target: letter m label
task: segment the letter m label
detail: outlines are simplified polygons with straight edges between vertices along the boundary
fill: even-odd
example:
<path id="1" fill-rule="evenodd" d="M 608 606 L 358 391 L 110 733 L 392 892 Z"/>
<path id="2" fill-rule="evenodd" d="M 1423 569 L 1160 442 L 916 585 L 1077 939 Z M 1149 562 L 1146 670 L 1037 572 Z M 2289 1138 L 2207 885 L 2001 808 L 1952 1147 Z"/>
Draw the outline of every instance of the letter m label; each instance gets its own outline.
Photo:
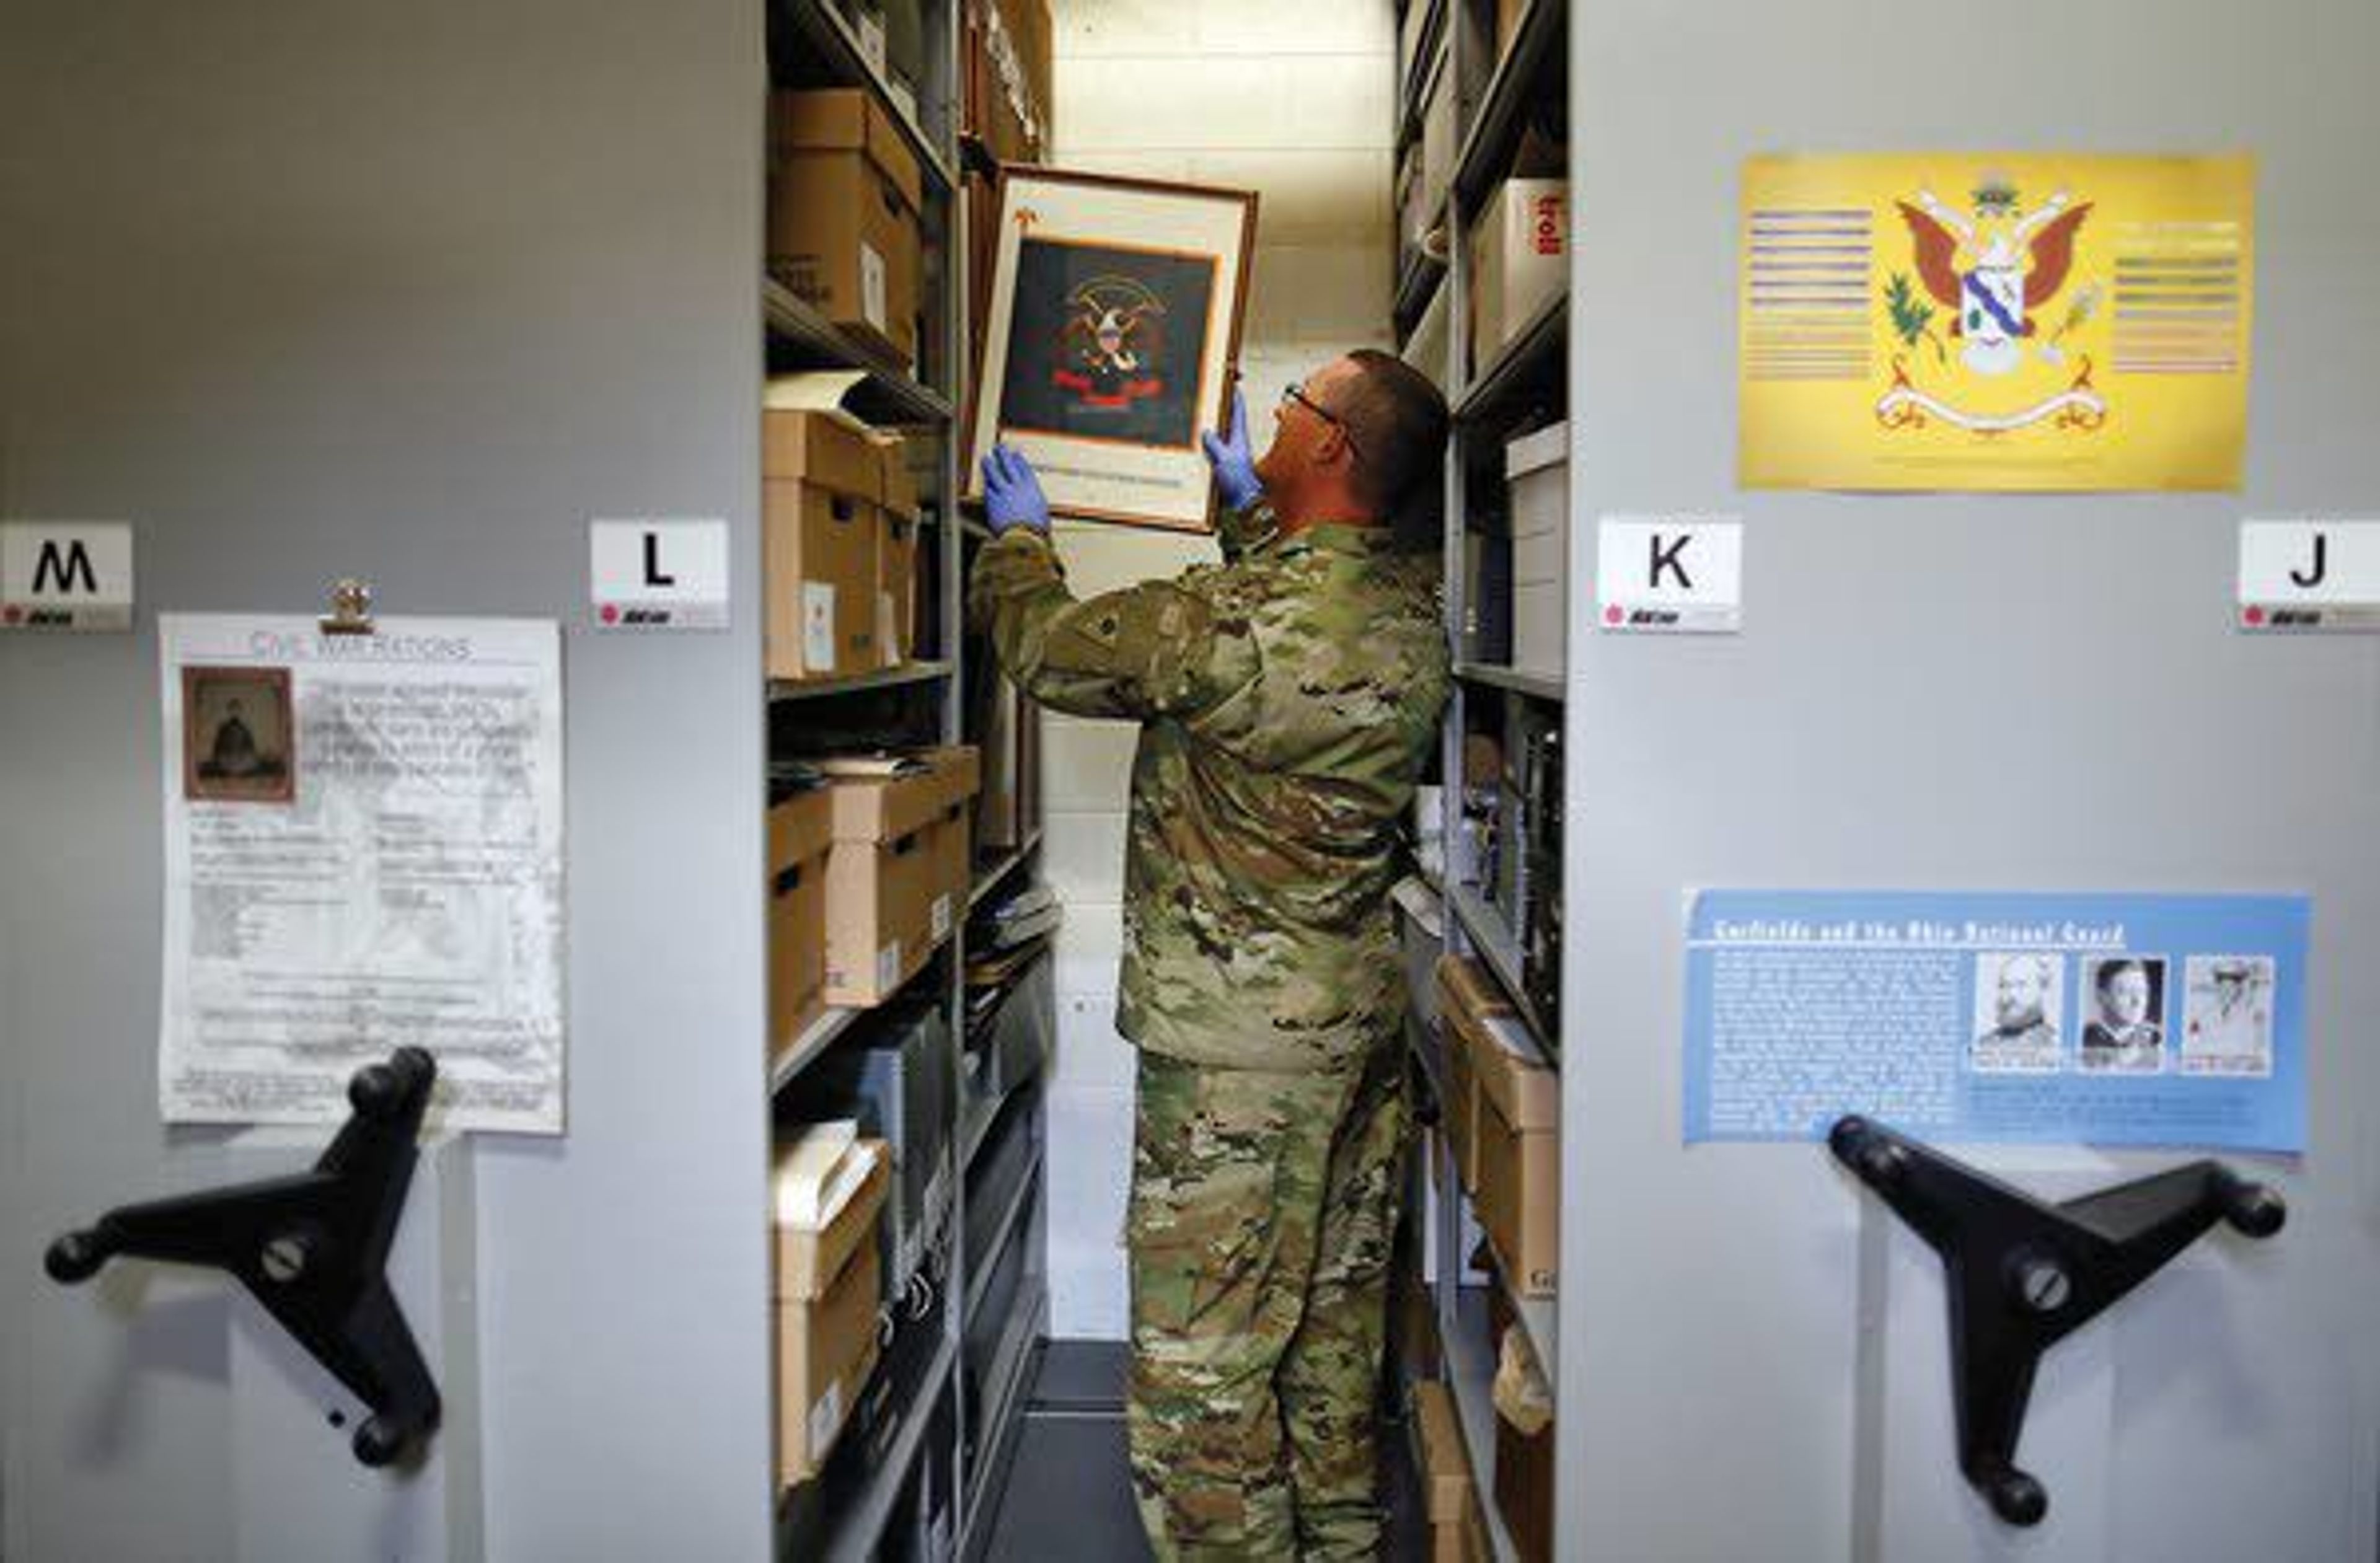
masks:
<path id="1" fill-rule="evenodd" d="M 67 595 L 77 591 L 95 596 L 99 589 L 96 573 L 84 541 L 71 539 L 63 551 L 56 540 L 45 540 L 39 551 L 32 580 L 32 594 L 38 596 L 48 594 Z"/>

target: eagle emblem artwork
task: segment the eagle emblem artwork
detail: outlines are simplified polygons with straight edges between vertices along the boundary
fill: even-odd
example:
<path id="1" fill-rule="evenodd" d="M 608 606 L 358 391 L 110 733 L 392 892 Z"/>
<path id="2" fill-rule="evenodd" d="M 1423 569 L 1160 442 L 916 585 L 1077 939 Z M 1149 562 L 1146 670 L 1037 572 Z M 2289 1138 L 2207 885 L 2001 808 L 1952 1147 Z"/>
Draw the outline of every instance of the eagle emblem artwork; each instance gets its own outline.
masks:
<path id="1" fill-rule="evenodd" d="M 2237 488 L 2244 446 L 2252 251 L 2252 167 L 2245 158 L 1860 156 L 1756 159 L 1746 167 L 1740 373 L 1742 476 L 1746 487 L 2057 491 Z"/>
<path id="2" fill-rule="evenodd" d="M 1877 419 L 1888 429 L 1921 427 L 1933 417 L 1978 432 L 2002 432 L 2055 418 L 2062 427 L 2095 432 L 2107 421 L 2107 402 L 2091 384 L 2092 359 L 2081 353 L 2070 380 L 2054 394 L 2010 407 L 1989 392 L 2003 384 L 2022 390 L 2029 361 L 2062 376 L 2070 362 L 2066 340 L 2095 314 L 2101 289 L 2088 281 L 2076 286 L 2054 334 L 2040 332 L 2040 315 L 2066 291 L 2073 271 L 2076 234 L 2092 211 L 2060 189 L 2029 213 L 2014 183 L 1995 175 L 1974 189 L 1971 213 L 1956 212 L 1925 189 L 1897 205 L 1913 243 L 1913 270 L 1933 306 L 1919 301 L 1906 272 L 1894 272 L 1885 291 L 1885 307 L 1907 357 L 1895 357 L 1893 388 L 1877 403 Z M 1957 346 L 1955 368 L 1976 379 L 1964 406 L 1915 382 L 1928 367 L 1920 345 L 1932 348 L 1933 368 L 1949 374 L 1953 357 L 1937 325 L 1937 307 L 1948 319 L 1947 334 Z"/>
<path id="3" fill-rule="evenodd" d="M 1069 315 L 1062 333 L 1061 354 L 1051 375 L 1054 385 L 1070 393 L 1087 408 L 1123 408 L 1136 401 L 1163 394 L 1166 382 L 1159 364 L 1163 351 L 1165 304 L 1148 286 L 1130 277 L 1101 275 L 1079 285 L 1066 298 Z"/>

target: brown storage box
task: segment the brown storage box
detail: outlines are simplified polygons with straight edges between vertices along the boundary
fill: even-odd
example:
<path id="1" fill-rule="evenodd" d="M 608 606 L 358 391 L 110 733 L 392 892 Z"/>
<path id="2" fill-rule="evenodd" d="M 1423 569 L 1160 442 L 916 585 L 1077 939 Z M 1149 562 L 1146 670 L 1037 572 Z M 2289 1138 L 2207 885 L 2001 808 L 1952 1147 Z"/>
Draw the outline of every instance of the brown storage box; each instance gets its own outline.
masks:
<path id="1" fill-rule="evenodd" d="M 922 193 L 920 167 L 884 106 L 862 90 L 776 92 L 771 99 L 771 156 L 767 259 L 771 273 L 839 326 L 877 341 L 908 362 L 917 358 Z"/>
<path id="2" fill-rule="evenodd" d="M 878 1353 L 878 1312 L 880 1302 L 880 1260 L 876 1243 L 866 1242 L 820 1298 L 808 1301 L 780 1299 L 775 1305 L 778 1485 L 788 1487 L 810 1479 L 824 1461 L 874 1367 Z"/>
<path id="3" fill-rule="evenodd" d="M 782 680 L 841 677 L 898 664 L 915 654 L 918 617 L 919 503 L 906 442 L 826 412 L 771 409 L 762 414 L 768 673 Z"/>
<path id="4" fill-rule="evenodd" d="M 861 1184 L 822 1230 L 777 1225 L 772 1231 L 771 1263 L 776 1365 L 777 1467 L 780 1486 L 795 1485 L 814 1474 L 828 1454 L 876 1363 L 881 1284 L 880 1257 L 875 1235 L 892 1176 L 889 1148 L 880 1142 L 863 1142 L 873 1153 L 873 1165 Z"/>
<path id="5" fill-rule="evenodd" d="M 1555 1428 L 1551 1424 L 1536 1436 L 1524 1435 L 1500 1412 L 1496 1419 L 1496 1458 L 1493 1483 L 1495 1503 L 1519 1556 L 1529 1563 L 1543 1563 L 1552 1557 Z"/>
<path id="6" fill-rule="evenodd" d="M 964 746 L 932 750 L 917 757 L 927 768 L 908 775 L 833 775 L 833 844 L 828 860 L 826 999 L 831 1004 L 868 1007 L 882 1001 L 915 975 L 964 914 L 971 866 L 968 807 L 980 784 L 978 752 Z"/>
<path id="7" fill-rule="evenodd" d="M 1440 963 L 1441 1012 L 1448 1022 L 1448 1125 L 1461 1175 L 1509 1280 L 1524 1296 L 1552 1296 L 1558 1280 L 1560 1084 L 1558 1074 L 1539 1060 L 1519 1056 L 1499 1040 L 1497 1032 L 1516 1033 L 1520 1024 L 1490 978 L 1473 963 L 1449 957 Z"/>
<path id="8" fill-rule="evenodd" d="M 1497 0 L 1494 36 L 1495 57 L 1500 61 L 1509 53 L 1517 32 L 1519 23 L 1527 5 L 1527 0 Z"/>
<path id="9" fill-rule="evenodd" d="M 1414 1387 L 1414 1419 L 1418 1436 L 1426 1517 L 1431 1529 L 1431 1563 L 1489 1563 L 1491 1556 L 1476 1484 L 1460 1436 L 1456 1410 L 1450 1391 L 1442 1383 L 1425 1379 Z"/>
<path id="10" fill-rule="evenodd" d="M 832 841 L 832 801 L 828 790 L 817 789 L 795 794 L 771 808 L 768 821 L 769 858 L 771 885 L 769 923 L 771 1000 L 771 1053 L 785 1047 L 821 1008 L 825 963 L 825 863 Z"/>
<path id="11" fill-rule="evenodd" d="M 763 413 L 765 659 L 768 676 L 783 679 L 823 679 L 868 672 L 880 666 L 877 622 L 884 454 L 862 430 L 823 413 L 771 410 Z"/>

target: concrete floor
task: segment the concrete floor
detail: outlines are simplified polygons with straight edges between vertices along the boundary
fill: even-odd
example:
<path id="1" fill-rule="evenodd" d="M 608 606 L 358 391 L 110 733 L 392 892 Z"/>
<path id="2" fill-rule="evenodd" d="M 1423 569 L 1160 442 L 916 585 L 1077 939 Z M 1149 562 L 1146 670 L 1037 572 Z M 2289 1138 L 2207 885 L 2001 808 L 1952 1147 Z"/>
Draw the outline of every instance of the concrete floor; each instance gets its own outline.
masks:
<path id="1" fill-rule="evenodd" d="M 1124 1353 L 1120 1344 L 1052 1340 L 1044 1351 L 1029 1396 L 987 1554 L 990 1563 L 1141 1563 L 1149 1557 L 1131 1496 L 1123 1420 Z M 1383 1437 L 1384 1482 L 1392 1523 L 1384 1558 L 1401 1563 L 1427 1557 L 1427 1538 L 1418 1521 L 1419 1498 L 1402 1427 Z"/>

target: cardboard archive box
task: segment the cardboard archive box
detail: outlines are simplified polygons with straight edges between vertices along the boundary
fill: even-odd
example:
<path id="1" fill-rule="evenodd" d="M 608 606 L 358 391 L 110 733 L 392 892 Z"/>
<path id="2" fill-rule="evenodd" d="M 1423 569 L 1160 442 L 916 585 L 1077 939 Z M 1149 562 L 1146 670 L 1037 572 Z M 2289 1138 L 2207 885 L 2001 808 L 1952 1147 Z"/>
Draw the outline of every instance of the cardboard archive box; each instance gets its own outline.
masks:
<path id="1" fill-rule="evenodd" d="M 1489 975 L 1467 959 L 1448 956 L 1439 965 L 1440 1005 L 1448 1024 L 1448 1123 L 1459 1169 L 1510 1283 L 1524 1296 L 1551 1296 L 1558 1276 L 1560 1084 Z"/>
<path id="2" fill-rule="evenodd" d="M 867 426 L 844 412 L 802 404 L 810 394 L 798 377 L 771 383 L 771 405 L 763 414 L 764 563 L 768 676 L 795 680 L 841 677 L 899 665 L 916 654 L 922 597 L 919 490 L 906 441 Z"/>
<path id="3" fill-rule="evenodd" d="M 768 819 L 769 861 L 771 885 L 769 919 L 769 955 L 771 1057 L 822 1009 L 825 963 L 825 864 L 832 842 L 832 803 L 829 790 L 820 787 L 772 798 Z"/>
<path id="4" fill-rule="evenodd" d="M 1505 470 L 1512 537 L 1512 665 L 1523 670 L 1559 676 L 1565 668 L 1569 517 L 1568 460 L 1569 439 L 1566 420 L 1510 442 L 1505 448 Z"/>
<path id="5" fill-rule="evenodd" d="M 780 282 L 842 328 L 880 345 L 907 363 L 917 359 L 921 265 L 922 170 L 885 105 L 860 89 L 772 93 L 768 244 L 768 269 Z"/>
<path id="6" fill-rule="evenodd" d="M 1560 178 L 1513 178 L 1506 179 L 1490 197 L 1468 234 L 1471 260 L 1471 369 L 1475 373 L 1491 360 L 1547 303 L 1567 288 L 1569 261 L 1567 183 Z"/>
<path id="7" fill-rule="evenodd" d="M 979 786 L 979 757 L 972 746 L 952 746 L 892 759 L 821 761 L 833 784 L 833 843 L 828 857 L 825 998 L 830 1004 L 865 1007 L 882 1002 L 919 970 L 964 914 L 971 872 L 969 806 Z"/>
<path id="8" fill-rule="evenodd" d="M 860 1182 L 820 1226 L 776 1224 L 772 1250 L 776 1369 L 777 1471 L 780 1488 L 795 1485 L 815 1474 L 835 1442 L 876 1362 L 882 1271 L 874 1232 L 889 1184 L 889 1157 L 880 1143 L 861 1141 L 847 1153 L 867 1162 Z M 781 1180 L 790 1159 L 780 1164 Z"/>
<path id="9" fill-rule="evenodd" d="M 765 662 L 770 678 L 821 680 L 870 671 L 882 665 L 877 628 L 886 448 L 856 421 L 824 412 L 770 409 L 763 412 L 763 471 Z"/>
<path id="10" fill-rule="evenodd" d="M 1431 1563 L 1490 1563 L 1493 1557 L 1476 1484 L 1460 1436 L 1456 1407 L 1445 1384 L 1425 1379 L 1414 1387 L 1414 1424 L 1418 1443 L 1426 1516 L 1431 1531 Z"/>

